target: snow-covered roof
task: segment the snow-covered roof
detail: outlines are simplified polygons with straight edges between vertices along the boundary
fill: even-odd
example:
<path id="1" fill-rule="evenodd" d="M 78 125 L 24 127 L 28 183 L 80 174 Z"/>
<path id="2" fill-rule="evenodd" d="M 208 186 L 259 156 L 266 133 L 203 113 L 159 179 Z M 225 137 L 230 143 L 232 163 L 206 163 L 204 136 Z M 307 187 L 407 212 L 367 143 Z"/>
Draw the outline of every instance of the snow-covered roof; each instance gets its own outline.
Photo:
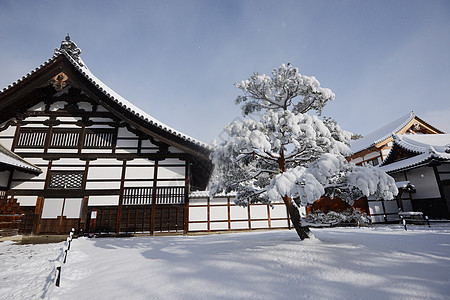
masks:
<path id="1" fill-rule="evenodd" d="M 423 135 L 393 135 L 394 146 L 389 153 L 384 162 L 380 166 L 381 169 L 386 172 L 392 172 L 410 168 L 424 164 L 433 159 L 444 160 L 450 160 L 450 134 L 425 134 Z M 389 159 L 393 152 L 396 146 L 400 147 L 410 152 L 417 153 L 417 155 L 406 159 L 384 165 L 385 162 L 389 162 Z"/>
<path id="2" fill-rule="evenodd" d="M 95 76 L 88 68 L 84 62 L 78 55 L 82 52 L 77 48 L 78 52 L 76 56 L 71 49 L 65 49 L 62 44 L 61 49 L 55 49 L 54 55 L 48 60 L 21 78 L 4 88 L 0 93 L 1 94 L 15 86 L 52 62 L 62 55 L 64 55 L 79 72 L 99 90 L 110 99 L 125 109 L 146 122 L 163 130 L 184 140 L 205 148 L 210 149 L 209 145 L 174 129 L 146 113 L 118 94 Z"/>
<path id="3" fill-rule="evenodd" d="M 18 168 L 23 170 L 28 171 L 35 173 L 42 173 L 42 170 L 36 166 L 24 160 L 24 159 L 12 152 L 7 149 L 0 144 L 0 164 L 2 164 L 10 166 L 14 168 Z"/>
<path id="4" fill-rule="evenodd" d="M 211 197 L 211 194 L 209 190 L 205 190 L 203 191 L 194 191 L 190 193 L 189 197 L 192 198 L 206 198 Z M 229 193 L 220 193 L 213 196 L 214 197 L 234 197 L 236 196 L 236 192 L 231 192 Z"/>
<path id="5" fill-rule="evenodd" d="M 367 135 L 360 139 L 351 142 L 351 149 L 354 154 L 360 151 L 371 147 L 389 138 L 393 133 L 395 134 L 399 132 L 403 128 L 413 119 L 416 117 L 415 113 L 411 112 L 375 131 Z"/>

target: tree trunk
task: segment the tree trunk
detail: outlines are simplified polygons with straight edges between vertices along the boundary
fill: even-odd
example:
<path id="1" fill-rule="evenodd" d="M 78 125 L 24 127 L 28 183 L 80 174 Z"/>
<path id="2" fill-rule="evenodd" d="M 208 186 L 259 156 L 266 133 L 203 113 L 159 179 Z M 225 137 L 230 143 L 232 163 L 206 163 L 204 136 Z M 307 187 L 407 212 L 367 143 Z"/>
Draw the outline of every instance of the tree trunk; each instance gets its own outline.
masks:
<path id="1" fill-rule="evenodd" d="M 300 213 L 296 206 L 292 204 L 292 203 L 291 199 L 287 196 L 283 196 L 283 199 L 286 206 L 287 206 L 290 218 L 291 221 L 300 239 L 303 240 L 307 238 L 309 238 L 310 231 L 308 227 L 304 226 L 301 225 L 301 220 Z"/>
<path id="2" fill-rule="evenodd" d="M 292 202 L 291 198 L 286 195 L 285 194 L 282 198 L 288 210 L 291 222 L 292 222 L 295 229 L 297 233 L 301 240 L 305 240 L 303 239 L 309 238 L 309 234 L 310 232 L 309 228 L 305 226 L 301 226 L 301 220 L 300 213 L 296 206 L 292 204 Z M 286 161 L 284 155 L 284 151 L 282 148 L 280 151 L 280 158 L 279 156 L 277 163 L 278 161 L 279 168 L 282 173 L 286 172 Z M 284 133 L 283 131 L 283 135 L 284 137 Z"/>

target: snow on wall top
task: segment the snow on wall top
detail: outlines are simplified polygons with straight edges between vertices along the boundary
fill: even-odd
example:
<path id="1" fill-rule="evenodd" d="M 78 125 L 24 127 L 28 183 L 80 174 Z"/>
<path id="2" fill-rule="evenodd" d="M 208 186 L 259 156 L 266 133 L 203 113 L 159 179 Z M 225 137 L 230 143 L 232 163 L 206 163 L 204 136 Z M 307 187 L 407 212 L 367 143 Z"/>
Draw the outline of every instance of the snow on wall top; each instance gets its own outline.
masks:
<path id="1" fill-rule="evenodd" d="M 119 104 L 120 106 L 151 125 L 155 126 L 171 134 L 179 137 L 186 141 L 190 142 L 210 150 L 210 146 L 198 140 L 172 128 L 171 127 L 156 119 L 137 107 L 114 91 L 94 75 L 79 56 L 81 51 L 74 42 L 71 41 L 69 36 L 66 36 L 66 40 L 61 43 L 61 47 L 59 49 L 55 49 L 53 57 L 52 57 L 44 63 L 21 78 L 4 88 L 0 93 L 0 94 L 8 90 L 24 80 L 28 78 L 41 69 L 55 60 L 58 56 L 63 55 L 67 58 L 78 71 L 106 96 L 113 101 Z"/>
<path id="2" fill-rule="evenodd" d="M 8 150 L 0 144 L 0 163 L 4 164 L 18 168 L 34 172 L 35 173 L 42 173 L 42 170 L 36 166 L 26 161 L 22 158 L 14 153 Z"/>
<path id="3" fill-rule="evenodd" d="M 361 139 L 355 140 L 351 142 L 351 152 L 355 153 L 373 146 L 377 144 L 390 137 L 393 133 L 397 133 L 405 126 L 414 118 L 416 117 L 415 113 L 411 112 L 404 116 L 367 135 Z"/>
<path id="4" fill-rule="evenodd" d="M 416 156 L 406 159 L 385 165 L 381 164 L 380 167 L 383 171 L 388 172 L 397 171 L 419 165 L 433 159 L 450 160 L 450 134 L 433 134 L 431 135 L 393 135 L 394 142 L 394 146 L 398 146 L 404 149 L 417 154 Z M 386 158 L 387 162 L 393 151 L 394 147 L 393 147 Z"/>

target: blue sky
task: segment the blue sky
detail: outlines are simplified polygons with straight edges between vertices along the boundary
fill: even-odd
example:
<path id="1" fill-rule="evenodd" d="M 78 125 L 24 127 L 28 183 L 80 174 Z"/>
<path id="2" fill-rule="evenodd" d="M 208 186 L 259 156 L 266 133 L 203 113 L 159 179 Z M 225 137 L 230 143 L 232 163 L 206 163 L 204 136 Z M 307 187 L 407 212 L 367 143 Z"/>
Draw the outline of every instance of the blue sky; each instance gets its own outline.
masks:
<path id="1" fill-rule="evenodd" d="M 253 72 L 270 73 L 273 68 L 288 62 L 299 68 L 302 74 L 315 76 L 325 86 L 336 92 L 336 100 L 325 108 L 324 115 L 333 117 L 344 129 L 365 135 L 413 110 L 422 118 L 446 132 L 450 131 L 450 1 L 425 0 L 355 1 L 158 1 L 18 1 L 0 0 L 0 83 L 1 89 L 24 75 L 51 57 L 53 53 L 68 32 L 83 52 L 81 56 L 93 73 L 110 87 L 136 105 L 164 123 L 183 132 L 208 143 L 218 138 L 225 124 L 242 115 L 233 100 L 241 93 L 232 85 L 251 76 Z"/>

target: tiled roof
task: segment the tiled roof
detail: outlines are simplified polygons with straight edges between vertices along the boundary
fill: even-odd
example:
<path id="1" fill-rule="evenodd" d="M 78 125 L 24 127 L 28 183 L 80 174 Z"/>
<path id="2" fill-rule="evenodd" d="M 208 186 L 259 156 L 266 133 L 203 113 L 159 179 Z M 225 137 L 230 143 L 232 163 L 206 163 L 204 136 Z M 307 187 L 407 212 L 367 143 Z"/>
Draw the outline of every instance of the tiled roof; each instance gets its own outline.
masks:
<path id="1" fill-rule="evenodd" d="M 385 164 L 380 165 L 381 169 L 386 172 L 392 172 L 407 169 L 424 164 L 433 159 L 444 160 L 450 161 L 450 134 L 426 134 L 422 135 L 416 134 L 418 135 L 394 135 L 394 146 L 391 150 L 386 158 L 385 162 L 388 161 L 393 152 L 394 147 L 400 147 L 413 153 L 417 153 L 418 155 L 395 162 L 384 165 Z"/>
<path id="2" fill-rule="evenodd" d="M 397 133 L 413 119 L 417 116 L 412 112 L 404 116 L 371 133 L 360 139 L 351 142 L 351 149 L 354 154 L 360 151 L 371 147 L 389 138 L 393 134 Z"/>
<path id="3" fill-rule="evenodd" d="M 186 141 L 204 148 L 210 150 L 210 146 L 198 140 L 172 128 L 160 121 L 154 118 L 144 111 L 140 109 L 114 91 L 95 76 L 87 67 L 81 58 L 77 57 L 75 59 L 64 49 L 56 49 L 54 56 L 21 78 L 4 88 L 0 93 L 0 95 L 6 91 L 12 88 L 24 80 L 30 77 L 38 71 L 52 62 L 59 56 L 64 55 L 78 71 L 100 91 L 110 99 L 125 109 L 144 121 Z"/>
<path id="4" fill-rule="evenodd" d="M 12 152 L 7 149 L 0 144 L 0 164 L 4 164 L 10 166 L 35 173 L 42 173 L 42 170 L 36 166 L 24 160 L 24 159 Z"/>

